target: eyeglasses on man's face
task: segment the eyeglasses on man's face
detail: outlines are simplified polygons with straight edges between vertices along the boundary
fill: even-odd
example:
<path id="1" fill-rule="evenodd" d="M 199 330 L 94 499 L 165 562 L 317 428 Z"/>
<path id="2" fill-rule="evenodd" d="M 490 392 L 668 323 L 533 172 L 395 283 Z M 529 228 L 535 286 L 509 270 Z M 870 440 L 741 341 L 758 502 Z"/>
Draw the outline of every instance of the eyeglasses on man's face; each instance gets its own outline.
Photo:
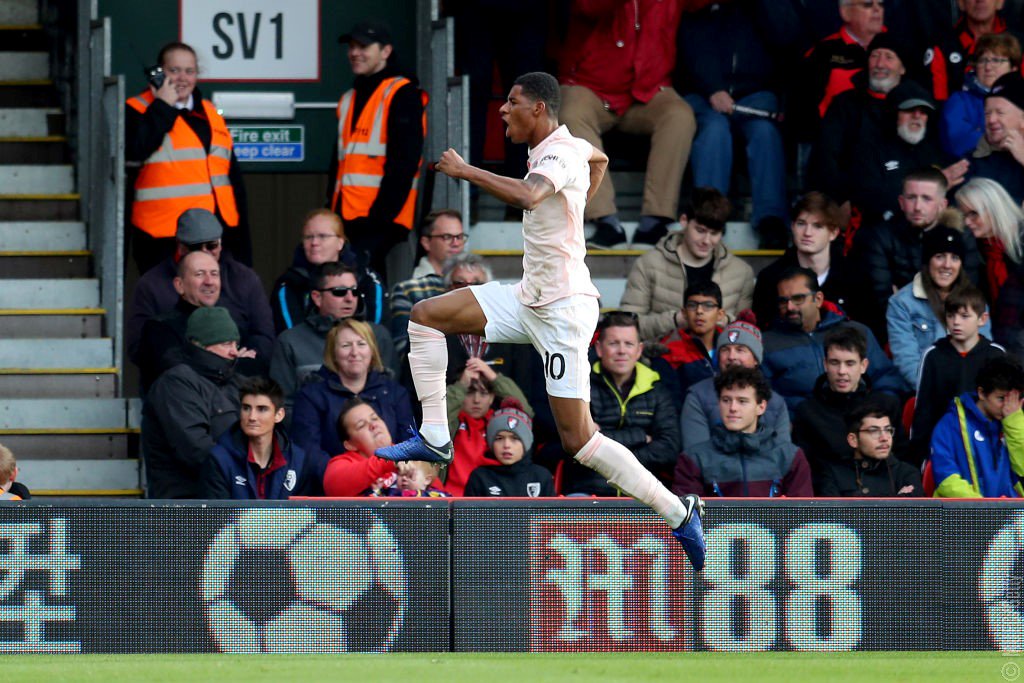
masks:
<path id="1" fill-rule="evenodd" d="M 440 239 L 449 244 L 454 243 L 461 242 L 466 239 L 466 233 L 445 233 L 443 234 L 435 234 L 429 235 L 430 239 Z"/>

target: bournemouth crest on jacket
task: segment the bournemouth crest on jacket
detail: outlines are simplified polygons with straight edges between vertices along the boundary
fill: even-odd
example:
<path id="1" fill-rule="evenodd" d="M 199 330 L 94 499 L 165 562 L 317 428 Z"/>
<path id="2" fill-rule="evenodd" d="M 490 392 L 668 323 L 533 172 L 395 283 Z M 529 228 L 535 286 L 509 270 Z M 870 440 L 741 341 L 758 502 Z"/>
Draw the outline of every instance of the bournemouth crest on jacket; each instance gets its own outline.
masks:
<path id="1" fill-rule="evenodd" d="M 201 589 L 209 631 L 219 651 L 230 653 L 388 651 L 402 630 L 407 601 L 407 579 L 401 552 L 389 528 L 371 511 L 358 512 L 364 519 L 348 528 L 319 518 L 316 510 L 309 508 L 253 508 L 240 511 L 235 520 L 222 528 L 209 545 L 204 562 Z"/>

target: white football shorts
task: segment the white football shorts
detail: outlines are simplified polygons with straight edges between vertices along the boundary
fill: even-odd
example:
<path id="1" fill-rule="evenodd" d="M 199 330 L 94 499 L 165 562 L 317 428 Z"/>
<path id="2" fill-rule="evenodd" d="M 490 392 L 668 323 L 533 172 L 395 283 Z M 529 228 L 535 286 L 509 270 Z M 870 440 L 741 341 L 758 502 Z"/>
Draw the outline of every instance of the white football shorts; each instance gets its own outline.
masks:
<path id="1" fill-rule="evenodd" d="M 549 396 L 590 400 L 590 369 L 588 351 L 599 318 L 599 307 L 597 298 L 585 295 L 574 295 L 540 307 L 531 308 L 522 304 L 516 295 L 515 286 L 494 281 L 470 288 L 486 316 L 485 339 L 492 343 L 532 344 L 543 360 L 546 389 Z"/>

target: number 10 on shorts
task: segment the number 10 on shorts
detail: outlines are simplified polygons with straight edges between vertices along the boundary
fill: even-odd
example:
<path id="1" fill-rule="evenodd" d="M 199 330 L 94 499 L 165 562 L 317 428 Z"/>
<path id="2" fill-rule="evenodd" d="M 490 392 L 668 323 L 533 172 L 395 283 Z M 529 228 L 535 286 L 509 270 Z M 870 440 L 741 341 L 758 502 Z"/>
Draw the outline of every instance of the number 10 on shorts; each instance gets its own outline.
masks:
<path id="1" fill-rule="evenodd" d="M 559 353 L 553 353 L 545 352 L 544 357 L 544 368 L 545 376 L 553 380 L 559 380 L 564 376 L 566 367 L 564 356 Z"/>

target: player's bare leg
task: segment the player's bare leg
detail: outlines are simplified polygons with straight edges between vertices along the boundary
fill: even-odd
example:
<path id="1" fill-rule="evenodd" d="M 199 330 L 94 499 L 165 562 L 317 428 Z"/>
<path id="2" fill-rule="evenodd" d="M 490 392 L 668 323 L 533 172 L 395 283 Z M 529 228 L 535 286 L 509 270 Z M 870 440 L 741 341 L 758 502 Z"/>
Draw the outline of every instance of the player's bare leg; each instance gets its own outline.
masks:
<path id="1" fill-rule="evenodd" d="M 405 460 L 414 459 L 445 463 L 451 461 L 453 452 L 447 417 L 446 394 L 447 349 L 446 334 L 483 334 L 486 318 L 476 298 L 469 289 L 463 288 L 419 302 L 413 307 L 408 328 L 409 350 L 408 358 L 416 392 L 422 406 L 423 419 L 418 433 L 411 439 L 376 451 L 377 456 L 391 460 Z"/>
<path id="2" fill-rule="evenodd" d="M 652 509 L 665 519 L 682 545 L 694 568 L 699 571 L 703 568 L 705 551 L 701 521 L 703 504 L 697 496 L 678 497 L 670 491 L 648 470 L 642 465 L 628 448 L 601 434 L 591 417 L 589 404 L 583 400 L 572 398 L 549 397 L 550 403 L 564 451 L 575 454 L 575 460 L 601 474 L 609 483 Z"/>

